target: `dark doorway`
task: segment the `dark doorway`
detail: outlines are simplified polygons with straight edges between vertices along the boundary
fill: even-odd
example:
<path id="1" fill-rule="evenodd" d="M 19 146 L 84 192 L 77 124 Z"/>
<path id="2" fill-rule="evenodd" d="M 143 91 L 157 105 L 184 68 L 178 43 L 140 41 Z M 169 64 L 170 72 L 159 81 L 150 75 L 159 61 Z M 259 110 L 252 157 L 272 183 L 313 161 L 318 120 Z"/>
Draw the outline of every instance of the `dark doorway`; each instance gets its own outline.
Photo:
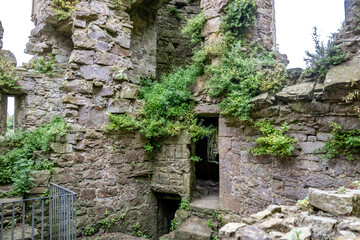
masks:
<path id="1" fill-rule="evenodd" d="M 203 160 L 196 162 L 195 167 L 195 174 L 197 180 L 209 180 L 219 182 L 219 146 L 218 121 L 218 117 L 204 117 L 198 119 L 206 126 L 213 126 L 216 130 L 212 135 L 201 140 L 197 142 L 195 148 L 195 155 L 199 157 Z"/>
<path id="2" fill-rule="evenodd" d="M 158 202 L 157 223 L 157 238 L 159 238 L 164 235 L 170 232 L 171 224 L 171 220 L 173 220 L 174 219 L 176 210 L 178 209 L 181 201 L 180 200 L 180 196 L 175 195 L 171 195 L 165 194 L 167 195 L 158 195 L 157 198 Z"/>

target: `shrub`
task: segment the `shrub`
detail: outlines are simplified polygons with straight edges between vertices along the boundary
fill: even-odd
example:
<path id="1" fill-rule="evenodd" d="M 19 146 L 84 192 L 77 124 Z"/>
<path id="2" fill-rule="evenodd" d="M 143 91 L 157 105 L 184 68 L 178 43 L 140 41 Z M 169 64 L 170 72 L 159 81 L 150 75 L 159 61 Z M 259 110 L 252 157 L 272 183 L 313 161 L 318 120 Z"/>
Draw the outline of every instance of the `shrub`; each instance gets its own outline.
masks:
<path id="1" fill-rule="evenodd" d="M 53 9 L 54 12 L 56 17 L 59 21 L 64 20 L 69 18 L 75 9 L 75 7 L 79 2 L 79 0 L 50 0 L 52 1 Z"/>
<path id="2" fill-rule="evenodd" d="M 202 72 L 202 66 L 198 65 L 191 65 L 186 68 L 180 68 L 174 69 L 172 73 L 161 78 L 161 82 L 153 81 L 145 79 L 146 83 L 143 83 L 143 87 L 140 92 L 141 97 L 145 100 L 145 104 L 144 109 L 139 112 L 136 116 L 124 115 L 109 115 L 110 124 L 105 127 L 105 131 L 124 129 L 131 131 L 137 130 L 147 138 L 148 142 L 145 146 L 146 151 L 151 151 L 158 146 L 161 139 L 166 137 L 179 135 L 182 130 L 187 130 L 195 143 L 199 139 L 209 135 L 213 132 L 213 128 L 208 128 L 201 125 L 193 112 L 194 106 L 192 93 L 188 89 L 189 85 L 193 83 Z"/>
<path id="3" fill-rule="evenodd" d="M 57 66 L 57 62 L 54 56 L 50 56 L 48 57 L 40 57 L 31 62 L 32 66 L 32 67 L 35 71 L 35 72 L 40 73 L 47 74 L 45 75 L 51 76 L 53 75 L 53 71 L 56 66 Z"/>
<path id="4" fill-rule="evenodd" d="M 227 34 L 229 34 L 235 38 L 243 37 L 246 31 L 250 28 L 255 25 L 256 21 L 256 16 L 255 12 L 257 7 L 256 4 L 256 0 L 235 0 L 229 4 L 225 9 L 225 16 L 223 22 L 223 28 Z"/>
<path id="5" fill-rule="evenodd" d="M 176 16 L 174 17 L 178 20 L 181 20 L 182 18 L 180 13 L 178 9 L 174 6 L 173 5 L 170 9 L 169 8 L 170 12 L 173 16 Z"/>
<path id="6" fill-rule="evenodd" d="M 53 164 L 46 159 L 40 159 L 35 157 L 34 152 L 39 151 L 49 152 L 51 142 L 55 141 L 56 136 L 60 135 L 61 136 L 66 134 L 66 122 L 61 118 L 57 117 L 52 119 L 49 124 L 43 124 L 37 129 L 30 131 L 19 131 L 13 134 L 6 136 L 5 140 L 1 140 L 0 144 L 6 144 L 11 150 L 0 156 L 0 184 L 13 183 L 13 188 L 10 194 L 22 196 L 28 192 L 31 186 L 31 181 L 30 174 L 36 170 L 43 170 L 47 169 L 50 170 L 53 168 Z"/>
<path id="7" fill-rule="evenodd" d="M 0 58 L 0 88 L 4 90 L 18 89 L 20 88 L 16 83 L 19 79 L 19 78 L 16 73 L 16 68 L 10 61 L 5 58 Z"/>
<path id="8" fill-rule="evenodd" d="M 188 19 L 186 24 L 182 30 L 182 35 L 183 33 L 184 37 L 191 39 L 191 43 L 198 43 L 202 41 L 203 39 L 201 32 L 206 21 L 204 12 L 200 12 L 196 17 L 189 19 Z"/>
<path id="9" fill-rule="evenodd" d="M 329 69 L 333 66 L 338 65 L 345 61 L 346 57 L 346 52 L 342 51 L 340 46 L 334 44 L 334 39 L 335 35 L 330 37 L 326 45 L 319 39 L 320 37 L 317 32 L 317 28 L 314 26 L 314 31 L 312 36 L 315 46 L 315 53 L 311 53 L 308 51 L 305 52 L 307 57 L 303 59 L 306 62 L 307 66 L 306 72 L 311 74 L 315 74 L 319 81 L 324 81 L 327 73 Z"/>
<path id="10" fill-rule="evenodd" d="M 335 158 L 339 154 L 344 154 L 348 160 L 353 160 L 355 159 L 353 155 L 360 152 L 360 129 L 348 130 L 342 130 L 342 127 L 338 124 L 334 122 L 329 122 L 329 124 L 332 129 L 331 133 L 333 138 L 327 142 L 324 147 L 319 150 L 323 157 L 328 158 Z"/>
<path id="11" fill-rule="evenodd" d="M 253 97 L 263 92 L 270 91 L 274 91 L 281 87 L 285 79 L 285 66 L 278 63 L 273 53 L 269 53 L 259 47 L 250 46 L 244 42 L 238 41 L 225 49 L 222 55 L 221 61 L 218 65 L 214 65 L 207 67 L 206 72 L 212 77 L 207 83 L 207 91 L 210 96 L 219 97 L 223 97 L 222 102 L 218 105 L 223 115 L 239 117 L 242 120 L 250 120 L 251 101 Z"/>
<path id="12" fill-rule="evenodd" d="M 284 134 L 289 131 L 290 128 L 287 123 L 282 124 L 282 126 L 278 129 L 271 125 L 267 120 L 262 120 L 264 121 L 259 121 L 255 123 L 255 127 L 259 128 L 259 129 L 263 136 L 256 138 L 255 142 L 257 145 L 249 150 L 255 155 L 270 155 L 274 156 L 276 155 L 283 156 L 290 155 L 294 149 L 294 146 L 298 140 Z"/>

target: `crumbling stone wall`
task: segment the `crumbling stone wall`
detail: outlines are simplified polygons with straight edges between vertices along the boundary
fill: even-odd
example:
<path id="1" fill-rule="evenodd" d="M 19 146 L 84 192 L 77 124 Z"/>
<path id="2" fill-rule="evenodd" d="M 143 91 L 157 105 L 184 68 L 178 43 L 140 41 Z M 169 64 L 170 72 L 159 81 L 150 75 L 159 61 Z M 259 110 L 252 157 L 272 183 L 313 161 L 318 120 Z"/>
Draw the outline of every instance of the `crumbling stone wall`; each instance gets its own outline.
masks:
<path id="1" fill-rule="evenodd" d="M 278 126 L 285 122 L 289 123 L 291 128 L 289 135 L 298 138 L 298 143 L 292 157 L 271 157 L 267 156 L 255 157 L 248 153 L 248 149 L 252 146 L 248 139 L 258 136 L 259 132 L 249 124 L 233 119 L 220 118 L 220 185 L 221 207 L 242 214 L 252 213 L 264 208 L 270 204 L 294 204 L 296 200 L 305 198 L 310 187 L 325 189 L 338 188 L 358 179 L 360 166 L 359 156 L 353 161 L 346 160 L 343 156 L 339 156 L 335 159 L 323 159 L 316 151 L 325 145 L 330 133 L 329 120 L 340 124 L 346 129 L 359 129 L 358 115 L 353 108 L 359 104 L 357 102 L 345 103 L 342 98 L 348 93 L 358 88 L 358 84 L 360 80 L 359 70 L 360 62 L 357 58 L 344 64 L 331 69 L 324 84 L 302 79 L 298 79 L 295 85 L 289 86 L 273 96 L 269 94 L 262 94 L 253 100 L 254 106 L 252 113 L 254 121 L 267 118 Z"/>

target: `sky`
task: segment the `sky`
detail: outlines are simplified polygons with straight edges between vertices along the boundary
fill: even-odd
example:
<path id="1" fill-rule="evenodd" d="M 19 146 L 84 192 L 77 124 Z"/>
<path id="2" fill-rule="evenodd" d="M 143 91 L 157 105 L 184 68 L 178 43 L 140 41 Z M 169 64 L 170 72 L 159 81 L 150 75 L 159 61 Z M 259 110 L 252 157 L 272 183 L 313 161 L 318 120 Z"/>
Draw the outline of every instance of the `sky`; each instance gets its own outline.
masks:
<path id="1" fill-rule="evenodd" d="M 313 43 L 311 37 L 314 25 L 318 27 L 318 32 L 326 42 L 328 37 L 332 33 L 337 31 L 344 20 L 344 0 L 275 0 L 277 42 L 280 52 L 287 55 L 290 62 L 288 68 L 300 67 L 305 68 L 306 66 L 303 60 L 306 50 L 314 51 Z M 3 49 L 11 50 L 15 55 L 19 66 L 21 66 L 23 62 L 27 62 L 31 59 L 31 55 L 25 54 L 24 49 L 31 31 L 35 27 L 31 19 L 32 0 L 0 0 L 0 19 L 5 30 L 3 39 L 4 45 Z M 8 108 L 10 112 L 13 112 L 13 103 L 10 103 Z"/>
<path id="2" fill-rule="evenodd" d="M 324 41 L 327 42 L 327 37 L 338 30 L 345 18 L 344 7 L 344 0 L 275 0 L 275 9 L 277 38 L 277 42 L 280 52 L 284 54 L 287 54 L 290 61 L 288 68 L 300 67 L 305 68 L 306 66 L 304 60 L 306 49 L 313 53 L 314 49 L 314 45 L 312 39 L 313 27 L 317 25 L 318 31 Z"/>

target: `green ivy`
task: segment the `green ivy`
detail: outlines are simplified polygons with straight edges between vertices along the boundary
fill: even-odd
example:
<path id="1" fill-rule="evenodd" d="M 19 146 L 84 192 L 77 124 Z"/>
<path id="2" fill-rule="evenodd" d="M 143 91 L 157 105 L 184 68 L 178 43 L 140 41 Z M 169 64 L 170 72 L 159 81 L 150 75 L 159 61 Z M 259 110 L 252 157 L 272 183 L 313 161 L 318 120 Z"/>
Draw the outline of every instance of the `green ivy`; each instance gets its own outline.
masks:
<path id="1" fill-rule="evenodd" d="M 10 61 L 5 58 L 0 58 L 0 89 L 4 90 L 19 89 L 20 87 L 16 84 L 19 79 L 19 78 L 16 73 L 16 68 Z"/>
<path id="2" fill-rule="evenodd" d="M 262 155 L 283 156 L 287 156 L 291 155 L 294 149 L 294 145 L 296 144 L 298 140 L 287 135 L 285 133 L 290 130 L 289 124 L 285 123 L 279 128 L 275 127 L 266 119 L 262 121 L 255 122 L 254 126 L 258 128 L 262 134 L 262 136 L 255 139 L 256 146 L 250 148 L 250 152 L 254 154 L 255 156 Z"/>
<path id="3" fill-rule="evenodd" d="M 79 2 L 79 0 L 50 0 L 52 1 L 53 9 L 54 12 L 56 17 L 59 21 L 64 20 L 69 18 L 75 9 L 75 7 Z"/>
<path id="4" fill-rule="evenodd" d="M 183 36 L 189 39 L 191 39 L 191 43 L 195 44 L 203 41 L 203 37 L 201 33 L 201 32 L 206 21 L 204 12 L 200 12 L 198 15 L 193 18 L 187 20 L 187 22 L 182 31 Z"/>
<path id="5" fill-rule="evenodd" d="M 346 60 L 346 52 L 343 52 L 340 45 L 334 45 L 334 39 L 335 35 L 329 38 L 326 46 L 324 42 L 320 41 L 320 37 L 317 32 L 317 28 L 315 26 L 312 37 L 315 45 L 315 53 L 311 53 L 308 51 L 305 52 L 307 57 L 303 59 L 307 63 L 307 68 L 305 72 L 316 75 L 319 81 L 324 81 L 327 73 L 331 67 L 340 64 Z"/>
<path id="6" fill-rule="evenodd" d="M 33 171 L 38 170 L 53 169 L 53 164 L 47 159 L 36 158 L 34 152 L 38 151 L 49 152 L 51 142 L 55 141 L 56 136 L 62 136 L 66 134 L 66 123 L 62 118 L 56 117 L 51 120 L 49 124 L 43 124 L 38 128 L 31 131 L 18 131 L 13 134 L 7 135 L 4 140 L 0 140 L 0 145 L 5 144 L 10 150 L 1 155 L 0 156 L 0 184 L 6 184 L 13 183 L 13 188 L 10 194 L 22 196 L 28 192 L 31 186 L 31 179 L 30 175 Z"/>
<path id="7" fill-rule="evenodd" d="M 344 154 L 348 160 L 355 160 L 354 155 L 360 152 L 360 129 L 348 130 L 343 130 L 341 126 L 334 122 L 329 122 L 329 124 L 332 129 L 331 133 L 333 138 L 327 142 L 324 147 L 319 150 L 323 157 L 330 159 L 331 158 L 335 158 L 339 154 Z"/>

